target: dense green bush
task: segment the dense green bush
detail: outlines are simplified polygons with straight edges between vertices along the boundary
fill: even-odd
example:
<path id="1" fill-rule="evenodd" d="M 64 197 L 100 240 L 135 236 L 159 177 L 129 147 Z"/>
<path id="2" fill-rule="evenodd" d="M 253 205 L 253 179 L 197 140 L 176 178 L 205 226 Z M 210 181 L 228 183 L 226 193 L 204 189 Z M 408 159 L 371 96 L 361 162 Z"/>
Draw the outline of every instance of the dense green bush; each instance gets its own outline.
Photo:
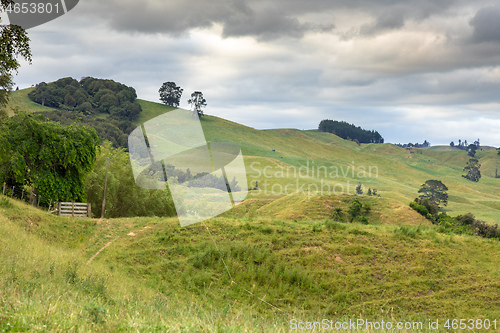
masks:
<path id="1" fill-rule="evenodd" d="M 410 202 L 409 206 L 423 216 L 427 218 L 427 216 L 429 213 L 428 209 L 425 206 L 417 204 L 415 201 L 411 201 L 413 202 Z"/>
<path id="2" fill-rule="evenodd" d="M 367 220 L 366 216 L 362 216 L 359 218 L 359 222 L 361 222 L 363 224 L 368 225 L 369 223 L 368 218 Z"/>
<path id="3" fill-rule="evenodd" d="M 435 211 L 427 199 L 423 199 L 416 203 L 417 199 L 409 204 L 410 207 L 424 216 L 435 224 L 439 225 L 439 231 L 444 232 L 448 232 L 472 234 L 486 238 L 496 238 L 500 240 L 500 230 L 497 225 L 490 225 L 481 220 L 476 220 L 473 214 L 469 213 L 464 215 L 460 215 L 454 218 L 445 213 L 437 214 L 437 208 Z M 428 213 L 427 206 L 431 208 L 433 213 Z"/>
<path id="4" fill-rule="evenodd" d="M 438 216 L 437 220 L 437 224 L 443 226 L 447 227 L 451 227 L 460 225 L 458 221 L 454 218 L 450 216 L 449 217 L 446 213 L 442 213 Z"/>
<path id="5" fill-rule="evenodd" d="M 0 122 L 0 184 L 6 183 L 9 187 L 14 186 L 19 188 L 25 185 L 33 188 L 35 193 L 39 196 L 57 201 L 85 201 L 84 183 L 87 175 L 92 169 L 95 162 L 100 142 L 94 129 L 83 126 L 74 125 L 65 127 L 58 123 L 52 122 L 46 122 L 38 116 L 17 111 L 17 114 Z"/>
<path id="6" fill-rule="evenodd" d="M 468 213 L 464 215 L 457 216 L 456 219 L 460 224 L 465 225 L 471 225 L 475 222 L 475 218 L 473 214 L 469 213 Z"/>
<path id="7" fill-rule="evenodd" d="M 41 82 L 28 95 L 31 100 L 42 105 L 68 111 L 76 111 L 87 115 L 91 114 L 104 113 L 110 114 L 114 118 L 123 120 L 134 121 L 143 110 L 136 100 L 137 96 L 135 89 L 111 80 L 96 79 L 91 77 L 82 78 L 81 82 L 69 77 L 60 79 L 52 83 Z"/>
<path id="8" fill-rule="evenodd" d="M 135 127 L 130 121 L 113 118 L 109 118 L 104 121 L 101 119 L 97 118 L 93 115 L 88 115 L 76 112 L 58 110 L 56 111 L 46 111 L 37 113 L 48 120 L 58 122 L 63 125 L 68 126 L 76 123 L 79 124 L 94 128 L 101 142 L 110 141 L 115 148 L 119 147 L 124 148 L 128 148 L 128 136 Z"/>
<path id="9" fill-rule="evenodd" d="M 332 133 L 344 139 L 349 140 L 357 140 L 358 143 L 384 143 L 384 139 L 377 131 L 371 130 L 365 130 L 358 126 L 358 127 L 353 124 L 350 124 L 344 121 L 336 121 L 325 119 L 320 122 L 318 129 L 321 132 L 327 132 Z"/>
<path id="10" fill-rule="evenodd" d="M 353 222 L 355 218 L 359 216 L 361 213 L 362 205 L 358 199 L 355 199 L 351 204 L 349 208 L 350 223 L 351 222 Z"/>
<path id="11" fill-rule="evenodd" d="M 474 231 L 476 235 L 486 238 L 496 238 L 500 240 L 500 229 L 498 229 L 498 224 L 492 225 L 490 225 L 485 222 L 481 220 L 475 220 L 471 226 Z"/>
<path id="12" fill-rule="evenodd" d="M 100 217 L 102 208 L 103 194 L 105 179 L 107 158 L 109 157 L 109 166 L 106 201 L 106 217 L 161 216 L 175 216 L 176 212 L 174 206 L 169 190 L 150 190 L 141 188 L 136 185 L 128 154 L 121 148 L 116 149 L 112 147 L 110 142 L 105 142 L 101 148 L 101 152 L 98 156 L 92 172 L 88 175 L 85 187 L 88 202 L 92 204 L 92 210 L 95 216 Z"/>
<path id="13" fill-rule="evenodd" d="M 432 202 L 427 198 L 416 198 L 414 201 L 419 205 L 424 206 L 427 210 L 430 215 L 437 217 L 438 213 L 438 206 Z"/>

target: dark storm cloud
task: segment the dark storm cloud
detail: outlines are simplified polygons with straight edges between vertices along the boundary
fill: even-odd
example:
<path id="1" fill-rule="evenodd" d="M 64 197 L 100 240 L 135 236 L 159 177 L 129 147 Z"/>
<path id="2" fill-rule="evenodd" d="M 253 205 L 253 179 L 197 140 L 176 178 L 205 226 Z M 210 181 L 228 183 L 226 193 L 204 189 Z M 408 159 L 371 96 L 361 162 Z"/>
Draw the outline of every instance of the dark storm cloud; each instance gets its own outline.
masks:
<path id="1" fill-rule="evenodd" d="M 491 6 L 480 9 L 472 19 L 470 23 L 474 30 L 472 37 L 472 41 L 477 43 L 484 42 L 493 42 L 497 43 L 500 42 L 500 5 Z"/>
<path id="2" fill-rule="evenodd" d="M 202 1 L 193 0 L 183 1 L 160 1 L 156 0 L 142 1 L 124 1 L 112 0 L 112 1 L 88 3 L 84 10 L 107 21 L 112 28 L 121 31 L 131 31 L 145 33 L 165 33 L 180 36 L 194 29 L 210 28 L 215 24 L 223 25 L 223 35 L 227 37 L 253 36 L 263 39 L 275 38 L 284 36 L 301 37 L 308 31 L 323 31 L 332 29 L 334 24 L 318 24 L 314 22 L 302 22 L 296 17 L 288 15 L 286 3 L 282 6 L 249 6 L 245 1 L 230 1 L 224 0 Z"/>
<path id="3" fill-rule="evenodd" d="M 209 28 L 216 24 L 222 25 L 224 37 L 233 37 L 252 36 L 261 39 L 273 39 L 281 37 L 290 37 L 299 38 L 312 31 L 328 32 L 334 29 L 335 23 L 332 19 L 337 11 L 350 10 L 366 14 L 373 18 L 373 23 L 363 25 L 360 30 L 362 35 L 373 35 L 389 29 L 397 29 L 403 27 L 406 20 L 422 20 L 432 15 L 440 15 L 464 0 L 443 0 L 439 1 L 423 0 L 409 0 L 404 2 L 393 0 L 319 0 L 313 1 L 281 0 L 268 1 L 260 0 L 249 1 L 237 0 L 173 0 L 169 1 L 157 0 L 138 1 L 126 0 L 113 0 L 105 1 L 89 0 L 85 6 L 85 10 L 107 21 L 110 26 L 116 30 L 146 33 L 167 33 L 173 35 L 182 35 L 193 29 Z M 321 15 L 321 22 L 314 19 L 314 15 Z"/>
<path id="4" fill-rule="evenodd" d="M 333 24 L 327 25 L 308 23 L 301 23 L 297 18 L 287 17 L 283 16 L 278 10 L 270 10 L 258 15 L 253 12 L 246 16 L 232 16 L 224 19 L 223 24 L 224 28 L 223 33 L 223 37 L 232 37 L 255 36 L 261 39 L 272 39 L 284 36 L 299 38 L 309 31 L 329 31 L 335 28 Z"/>

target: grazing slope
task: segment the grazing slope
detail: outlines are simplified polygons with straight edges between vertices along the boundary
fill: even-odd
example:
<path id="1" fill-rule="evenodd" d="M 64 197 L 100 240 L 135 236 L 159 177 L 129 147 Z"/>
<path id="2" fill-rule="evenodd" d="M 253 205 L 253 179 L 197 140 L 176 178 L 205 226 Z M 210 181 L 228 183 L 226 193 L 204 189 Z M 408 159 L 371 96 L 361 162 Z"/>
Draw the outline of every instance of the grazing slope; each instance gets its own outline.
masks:
<path id="1" fill-rule="evenodd" d="M 361 182 L 365 188 L 376 188 L 382 197 L 393 200 L 395 210 L 400 205 L 406 205 L 417 196 L 418 189 L 427 179 L 439 179 L 449 187 L 449 205 L 443 210 L 452 216 L 472 212 L 479 218 L 491 223 L 498 223 L 500 215 L 500 179 L 495 178 L 495 170 L 500 168 L 500 159 L 495 150 L 479 151 L 476 155 L 482 165 L 481 172 L 483 176 L 477 184 L 462 177 L 464 167 L 469 158 L 466 152 L 458 149 L 439 149 L 435 147 L 428 149 L 414 149 L 414 153 L 390 144 L 363 144 L 359 146 L 354 142 L 344 140 L 332 134 L 309 130 L 304 131 L 291 129 L 258 130 L 223 119 L 212 116 L 206 116 L 201 119 L 207 141 L 221 141 L 237 143 L 245 156 L 250 188 L 258 181 L 261 191 L 251 193 L 249 198 L 264 197 L 278 198 L 293 193 L 306 194 L 312 196 L 316 194 L 353 193 L 356 185 Z M 173 109 L 158 103 L 138 100 L 143 110 L 135 126 Z M 29 112 L 41 111 L 42 107 L 30 101 L 26 94 L 30 89 L 13 92 L 11 105 Z M 302 166 L 304 178 L 296 174 Z M 267 166 L 267 173 L 262 173 Z"/>
<path id="2" fill-rule="evenodd" d="M 177 219 L 143 218 L 97 220 L 56 217 L 0 195 L 0 331 L 44 331 L 65 332 L 77 328 L 83 331 L 159 331 L 206 332 L 247 331 L 288 332 L 290 318 L 312 321 L 325 318 L 342 321 L 360 318 L 423 321 L 450 318 L 479 318 L 492 320 L 500 317 L 500 263 L 495 254 L 500 253 L 500 242 L 477 237 L 441 234 L 434 226 L 410 226 L 343 224 L 330 221 L 292 221 L 263 217 L 264 213 L 248 206 L 258 217 L 229 217 L 219 217 L 206 222 L 219 250 L 202 224 L 180 229 Z M 316 205 L 345 207 L 348 197 L 323 197 Z M 258 299 L 263 298 L 283 311 L 282 313 Z M 225 264 L 236 283 L 232 285 Z M 253 297 L 239 286 L 253 293 Z"/>

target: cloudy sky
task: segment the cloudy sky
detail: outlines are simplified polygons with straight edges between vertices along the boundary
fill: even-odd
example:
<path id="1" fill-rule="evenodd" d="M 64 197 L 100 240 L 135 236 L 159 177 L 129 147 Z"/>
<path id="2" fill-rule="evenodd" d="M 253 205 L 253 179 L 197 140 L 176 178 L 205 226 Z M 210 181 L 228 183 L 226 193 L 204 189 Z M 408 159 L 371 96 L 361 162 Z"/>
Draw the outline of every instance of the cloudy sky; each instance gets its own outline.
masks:
<path id="1" fill-rule="evenodd" d="M 500 6 L 497 1 L 433 0 L 253 0 L 84 0 L 64 16 L 29 30 L 34 64 L 22 66 L 15 81 L 21 88 L 70 76 L 79 79 L 85 76 L 113 79 L 136 88 L 140 99 L 158 101 L 158 89 L 164 81 L 174 81 L 184 89 L 181 107 L 188 108 L 187 99 L 193 90 L 203 91 L 208 104 L 205 112 L 260 129 L 275 128 L 314 129 L 322 119 L 344 120 L 366 128 L 378 130 L 388 142 L 422 142 L 426 139 L 433 144 L 447 144 L 451 141 L 481 139 L 481 143 L 500 147 Z"/>

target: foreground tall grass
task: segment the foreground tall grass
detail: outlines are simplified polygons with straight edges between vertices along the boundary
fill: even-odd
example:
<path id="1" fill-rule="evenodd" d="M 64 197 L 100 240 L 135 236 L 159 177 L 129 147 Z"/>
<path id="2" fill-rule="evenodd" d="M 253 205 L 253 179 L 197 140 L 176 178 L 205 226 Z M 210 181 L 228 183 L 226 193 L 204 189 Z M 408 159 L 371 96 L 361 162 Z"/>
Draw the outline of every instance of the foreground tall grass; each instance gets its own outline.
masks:
<path id="1" fill-rule="evenodd" d="M 297 222 L 252 218 L 216 218 L 206 223 L 219 249 L 218 251 L 205 227 L 200 224 L 181 229 L 176 219 L 144 218 L 98 220 L 62 218 L 49 215 L 13 200 L 0 197 L 0 331 L 38 331 L 65 332 L 69 331 L 210 332 L 289 332 L 291 318 L 306 321 L 329 319 L 340 321 L 368 318 L 375 320 L 409 321 L 452 318 L 477 318 L 500 319 L 500 242 L 476 237 L 440 234 L 434 226 L 405 226 L 346 224 L 326 220 Z M 233 283 L 225 270 L 225 261 L 234 282 L 254 294 L 253 296 Z M 282 310 L 278 311 L 258 299 L 263 299 Z M 107 244 L 98 256 L 88 261 Z"/>

